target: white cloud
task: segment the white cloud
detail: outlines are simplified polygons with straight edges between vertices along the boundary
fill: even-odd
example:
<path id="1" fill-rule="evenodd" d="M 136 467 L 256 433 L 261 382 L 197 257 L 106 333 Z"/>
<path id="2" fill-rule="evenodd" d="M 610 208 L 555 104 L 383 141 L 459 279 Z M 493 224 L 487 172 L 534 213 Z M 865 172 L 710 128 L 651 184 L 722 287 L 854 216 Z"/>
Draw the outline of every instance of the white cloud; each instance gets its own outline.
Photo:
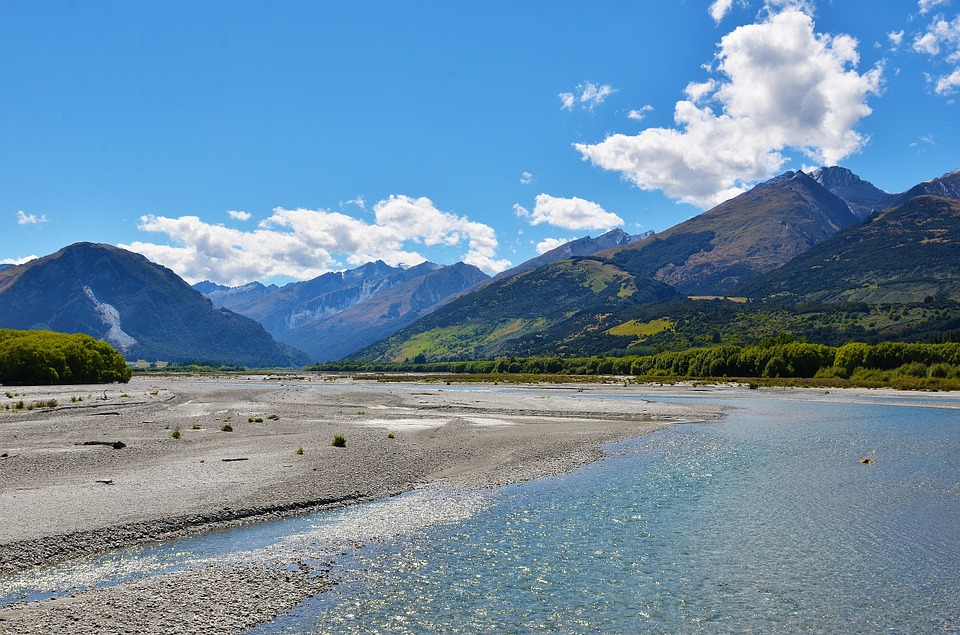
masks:
<path id="1" fill-rule="evenodd" d="M 914 51 L 927 54 L 933 56 L 940 54 L 940 43 L 936 35 L 930 31 L 923 34 L 915 38 L 912 46 Z"/>
<path id="2" fill-rule="evenodd" d="M 632 120 L 639 121 L 643 120 L 647 113 L 654 110 L 653 106 L 649 105 L 645 105 L 639 109 L 633 109 L 627 112 L 627 118 Z"/>
<path id="3" fill-rule="evenodd" d="M 395 195 L 374 205 L 375 222 L 371 224 L 342 213 L 320 210 L 278 208 L 253 231 L 243 231 L 207 223 L 195 216 L 171 218 L 148 215 L 140 218 L 139 230 L 167 235 L 174 245 L 135 242 L 125 247 L 169 267 L 190 282 L 206 279 L 232 285 L 280 276 L 307 280 L 343 266 L 340 259 L 353 266 L 380 259 L 392 265 L 417 264 L 426 260 L 420 253 L 406 249 L 411 245 L 455 247 L 467 243 L 462 260 L 493 274 L 508 267 L 511 263 L 496 258 L 497 240 L 493 228 L 464 217 L 438 210 L 429 199 Z"/>
<path id="4" fill-rule="evenodd" d="M 533 182 L 533 174 L 525 170 L 521 175 L 520 182 L 525 185 Z"/>
<path id="5" fill-rule="evenodd" d="M 952 66 L 948 71 L 938 75 L 928 74 L 928 81 L 933 84 L 934 90 L 938 95 L 946 96 L 954 93 L 960 85 L 960 14 L 949 21 L 943 16 L 936 16 L 924 32 L 915 36 L 912 43 L 912 48 L 915 52 L 928 55 L 940 63 L 941 55 L 943 61 Z M 921 12 L 924 12 L 921 5 Z"/>
<path id="6" fill-rule="evenodd" d="M 950 95 L 960 89 L 960 68 L 956 68 L 950 75 L 943 76 L 937 79 L 935 86 L 935 92 L 939 95 Z"/>
<path id="7" fill-rule="evenodd" d="M 231 218 L 242 221 L 248 221 L 252 216 L 252 214 L 242 211 L 231 210 L 227 212 Z"/>
<path id="8" fill-rule="evenodd" d="M 535 248 L 538 254 L 543 254 L 547 252 L 571 241 L 573 238 L 560 239 L 554 238 L 547 238 L 536 244 Z"/>
<path id="9" fill-rule="evenodd" d="M 893 48 L 896 49 L 902 44 L 902 41 L 905 34 L 906 33 L 902 30 L 895 32 L 888 32 L 887 36 Z"/>
<path id="10" fill-rule="evenodd" d="M 38 258 L 35 254 L 18 259 L 14 258 L 9 258 L 0 260 L 0 264 L 19 265 L 29 262 Z"/>
<path id="11" fill-rule="evenodd" d="M 17 212 L 17 223 L 20 225 L 38 224 L 47 222 L 46 216 L 42 215 L 38 217 L 34 214 L 26 214 L 22 210 Z"/>
<path id="12" fill-rule="evenodd" d="M 546 223 L 553 226 L 573 230 L 596 229 L 608 229 L 625 223 L 622 219 L 614 213 L 608 212 L 596 203 L 575 197 L 571 198 L 558 198 L 543 193 L 537 196 L 534 210 L 532 214 L 520 205 L 514 205 L 515 212 L 519 217 L 528 219 L 531 225 Z"/>
<path id="13" fill-rule="evenodd" d="M 606 100 L 606 98 L 615 93 L 616 89 L 607 84 L 598 85 L 591 82 L 584 82 L 576 87 L 575 92 L 566 92 L 558 94 L 561 100 L 561 109 L 572 110 L 578 101 L 582 109 L 592 111 Z"/>
<path id="14" fill-rule="evenodd" d="M 366 210 L 366 203 L 364 198 L 362 195 L 358 195 L 353 199 L 349 200 L 345 202 L 340 205 L 341 209 L 348 205 L 352 205 L 357 207 L 362 210 Z"/>
<path id="15" fill-rule="evenodd" d="M 727 14 L 731 9 L 733 4 L 733 0 L 715 0 L 710 6 L 708 10 L 711 17 L 718 24 Z"/>
<path id="16" fill-rule="evenodd" d="M 749 185 L 774 175 L 787 160 L 783 151 L 797 149 L 818 164 L 832 165 L 860 149 L 867 140 L 854 127 L 871 112 L 866 97 L 880 93 L 881 66 L 860 74 L 854 68 L 859 61 L 857 40 L 847 35 L 817 34 L 810 14 L 792 5 L 778 13 L 770 12 L 757 23 L 739 27 L 721 39 L 716 66 L 723 79 L 688 85 L 687 99 L 676 103 L 674 117 L 677 128 L 649 128 L 634 136 L 615 134 L 596 144 L 574 144 L 584 159 L 602 168 L 621 172 L 624 178 L 644 190 L 660 190 L 673 198 L 702 207 L 710 207 L 745 190 Z M 701 106 L 696 102 L 705 100 L 711 103 Z"/>
<path id="17" fill-rule="evenodd" d="M 918 0 L 918 7 L 921 14 L 926 14 L 934 8 L 938 6 L 946 4 L 948 0 Z"/>

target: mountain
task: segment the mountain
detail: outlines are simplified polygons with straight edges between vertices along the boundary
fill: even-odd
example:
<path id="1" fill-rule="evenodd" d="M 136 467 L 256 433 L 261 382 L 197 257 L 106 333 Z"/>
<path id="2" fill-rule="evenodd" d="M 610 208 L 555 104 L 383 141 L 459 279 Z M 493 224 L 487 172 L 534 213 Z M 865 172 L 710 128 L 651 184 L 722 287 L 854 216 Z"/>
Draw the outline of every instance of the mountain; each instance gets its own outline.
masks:
<path id="1" fill-rule="evenodd" d="M 467 290 L 487 280 L 488 276 L 475 267 L 461 263 L 447 267 L 427 262 L 408 268 L 393 267 L 380 260 L 348 271 L 327 273 L 311 280 L 293 283 L 279 287 L 256 282 L 233 288 L 204 282 L 194 285 L 215 303 L 257 320 L 278 340 L 306 352 L 315 362 L 336 359 L 388 335 L 455 298 Z"/>
<path id="2" fill-rule="evenodd" d="M 648 232 L 638 235 L 632 236 L 619 229 L 615 229 L 599 236 L 595 239 L 589 236 L 567 242 L 536 257 L 526 261 L 515 267 L 504 271 L 494 276 L 493 280 L 499 280 L 552 263 L 566 259 L 590 256 L 598 252 L 643 240 L 651 236 L 654 232 Z"/>
<path id="3" fill-rule="evenodd" d="M 960 199 L 960 169 L 959 169 L 942 176 L 919 184 L 903 193 L 896 196 L 890 206 L 898 206 L 918 196 L 929 195 L 952 199 Z"/>
<path id="4" fill-rule="evenodd" d="M 875 187 L 872 183 L 865 181 L 848 169 L 837 166 L 819 168 L 810 172 L 809 176 L 816 181 L 830 192 L 846 202 L 851 211 L 857 218 L 862 219 L 872 214 L 887 208 L 897 199 L 897 195 L 888 193 Z"/>
<path id="5" fill-rule="evenodd" d="M 475 267 L 461 263 L 440 268 L 382 291 L 340 312 L 293 328 L 283 334 L 283 342 L 307 352 L 314 361 L 336 360 L 390 335 L 462 294 L 466 290 L 488 280 L 488 276 Z"/>
<path id="6" fill-rule="evenodd" d="M 602 328 L 610 316 L 625 308 L 676 297 L 676 293 L 664 284 L 632 275 L 611 264 L 591 259 L 570 259 L 550 264 L 488 284 L 479 290 L 463 296 L 387 338 L 352 355 L 350 359 L 365 361 L 398 361 L 422 359 L 482 359 L 506 354 L 529 355 L 561 355 L 582 332 Z"/>
<path id="7" fill-rule="evenodd" d="M 219 309 L 170 270 L 151 262 L 142 256 L 110 245 L 86 243 L 77 243 L 48 256 L 0 271 L 0 327 L 85 333 L 105 340 L 122 352 L 126 358 L 183 362 L 197 361 L 260 367 L 281 367 L 298 366 L 308 361 L 301 352 L 280 345 L 255 321 L 228 310 Z"/>
<path id="8" fill-rule="evenodd" d="M 599 252 L 594 257 L 603 259 L 637 276 L 650 277 L 670 285 L 683 294 L 706 295 L 725 295 L 738 285 L 780 266 L 845 227 L 855 224 L 858 220 L 844 201 L 803 172 L 787 172 L 709 210 L 641 242 Z"/>
<path id="9" fill-rule="evenodd" d="M 960 201 L 924 195 L 876 215 L 825 240 L 780 268 L 756 279 L 737 290 L 738 294 L 781 302 L 804 303 L 856 302 L 869 304 L 922 302 L 927 298 L 960 300 Z"/>

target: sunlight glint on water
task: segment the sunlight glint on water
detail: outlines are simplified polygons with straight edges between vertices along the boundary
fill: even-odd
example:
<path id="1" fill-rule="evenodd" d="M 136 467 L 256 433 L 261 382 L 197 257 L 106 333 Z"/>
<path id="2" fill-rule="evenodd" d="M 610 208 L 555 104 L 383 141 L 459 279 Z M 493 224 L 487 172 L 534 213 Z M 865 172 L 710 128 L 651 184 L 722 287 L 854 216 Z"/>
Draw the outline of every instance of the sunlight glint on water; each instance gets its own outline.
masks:
<path id="1" fill-rule="evenodd" d="M 780 400 L 768 397 L 731 399 L 734 409 L 723 423 L 683 425 L 618 447 L 615 456 L 572 475 L 507 488 L 499 504 L 465 521 L 362 551 L 339 587 L 256 633 L 371 632 L 572 632 L 956 632 L 960 627 L 960 412 L 948 409 Z M 876 464 L 860 465 L 863 456 L 872 456 Z"/>

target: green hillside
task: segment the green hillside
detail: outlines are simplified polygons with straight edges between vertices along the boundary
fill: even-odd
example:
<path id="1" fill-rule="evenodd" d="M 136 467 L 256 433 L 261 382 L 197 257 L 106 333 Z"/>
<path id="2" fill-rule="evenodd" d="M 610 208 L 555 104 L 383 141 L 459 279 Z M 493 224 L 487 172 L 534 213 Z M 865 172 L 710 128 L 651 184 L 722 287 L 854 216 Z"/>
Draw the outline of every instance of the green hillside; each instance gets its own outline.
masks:
<path id="1" fill-rule="evenodd" d="M 788 172 L 646 240 L 602 252 L 596 255 L 635 275 L 649 277 L 673 286 L 682 294 L 713 295 L 727 294 L 738 285 L 777 268 L 838 231 L 857 222 L 846 203 L 803 172 Z"/>
<path id="2" fill-rule="evenodd" d="M 653 303 L 675 296 L 675 292 L 665 285 L 628 274 L 614 265 L 587 259 L 573 259 L 562 261 L 493 283 L 479 291 L 459 299 L 388 338 L 352 355 L 350 359 L 372 361 L 390 361 L 485 358 L 538 347 L 537 342 L 560 352 L 564 350 L 566 340 L 575 339 L 581 329 L 594 330 L 611 315 L 626 307 Z"/>
<path id="3" fill-rule="evenodd" d="M 779 269 L 742 286 L 736 294 L 779 303 L 825 303 L 850 302 L 872 304 L 896 304 L 940 300 L 960 300 L 960 201 L 930 196 L 920 196 L 898 207 L 884 211 L 824 241 Z"/>

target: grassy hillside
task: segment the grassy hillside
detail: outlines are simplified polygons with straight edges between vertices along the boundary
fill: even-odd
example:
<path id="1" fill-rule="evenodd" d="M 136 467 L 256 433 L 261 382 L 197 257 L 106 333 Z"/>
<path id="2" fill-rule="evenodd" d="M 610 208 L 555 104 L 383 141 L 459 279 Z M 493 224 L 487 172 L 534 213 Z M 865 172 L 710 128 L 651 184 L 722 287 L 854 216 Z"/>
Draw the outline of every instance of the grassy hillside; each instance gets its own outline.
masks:
<path id="1" fill-rule="evenodd" d="M 720 205 L 641 242 L 598 253 L 600 257 L 635 275 L 650 277 L 673 286 L 683 294 L 720 295 L 728 293 L 739 284 L 777 268 L 843 228 L 858 222 L 846 203 L 802 172 L 788 172 Z"/>
<path id="2" fill-rule="evenodd" d="M 821 303 L 852 302 L 872 304 L 913 303 L 928 300 L 960 300 L 960 201 L 921 195 L 896 208 L 887 210 L 824 241 L 779 269 L 742 286 L 735 292 L 754 298 L 783 303 Z"/>
<path id="3" fill-rule="evenodd" d="M 587 259 L 573 259 L 559 262 L 493 283 L 479 291 L 461 298 L 390 337 L 353 355 L 350 359 L 392 361 L 423 359 L 464 359 L 492 357 L 516 350 L 524 350 L 537 342 L 563 350 L 565 339 L 575 335 L 579 328 L 595 329 L 609 315 L 625 307 L 647 304 L 676 296 L 668 286 L 631 275 L 611 264 Z"/>

